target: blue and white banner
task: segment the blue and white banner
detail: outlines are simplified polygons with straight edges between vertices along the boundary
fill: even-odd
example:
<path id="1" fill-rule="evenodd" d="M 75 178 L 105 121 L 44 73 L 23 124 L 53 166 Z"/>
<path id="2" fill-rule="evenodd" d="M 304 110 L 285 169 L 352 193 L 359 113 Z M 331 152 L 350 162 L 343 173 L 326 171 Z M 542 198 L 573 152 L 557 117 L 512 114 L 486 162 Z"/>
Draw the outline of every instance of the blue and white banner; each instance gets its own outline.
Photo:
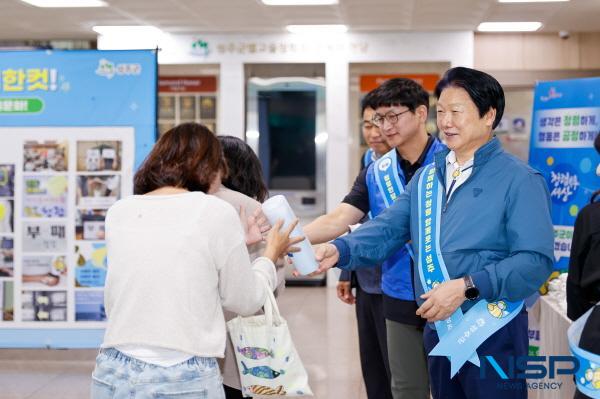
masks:
<path id="1" fill-rule="evenodd" d="M 138 51 L 12 51 L 0 54 L 0 347 L 97 348 L 102 341 L 106 319 L 103 301 L 103 291 L 108 267 L 104 223 L 107 211 L 117 200 L 133 193 L 133 175 L 156 141 L 156 111 L 157 67 L 155 50 Z"/>
<path id="2" fill-rule="evenodd" d="M 539 82 L 535 87 L 529 164 L 543 174 L 547 182 L 552 201 L 552 216 L 555 234 L 555 269 L 566 270 L 568 266 L 574 223 L 579 210 L 589 202 L 592 193 L 600 188 L 600 179 L 596 174 L 596 167 L 600 162 L 600 158 L 593 147 L 593 142 L 600 129 L 600 78 L 590 78 L 547 82 Z"/>
<path id="3" fill-rule="evenodd" d="M 134 128 L 136 149 L 135 168 L 139 166 L 152 147 L 156 139 L 156 107 L 157 69 L 156 52 L 152 50 L 126 51 L 98 51 L 94 50 L 68 51 L 43 50 L 39 51 L 0 51 L 0 126 L 130 126 Z"/>

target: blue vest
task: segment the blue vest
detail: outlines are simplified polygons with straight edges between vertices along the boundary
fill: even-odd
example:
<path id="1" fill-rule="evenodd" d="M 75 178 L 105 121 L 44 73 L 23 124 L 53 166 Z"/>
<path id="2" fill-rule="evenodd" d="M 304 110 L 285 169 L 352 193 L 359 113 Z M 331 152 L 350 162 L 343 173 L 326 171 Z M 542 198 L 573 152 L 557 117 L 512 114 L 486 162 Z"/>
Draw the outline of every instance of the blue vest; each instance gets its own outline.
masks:
<path id="1" fill-rule="evenodd" d="M 358 284 L 362 290 L 369 294 L 376 294 L 381 295 L 381 266 L 375 266 L 377 267 L 362 268 L 351 272 L 342 270 L 340 277 L 340 281 L 349 281 L 351 278 L 351 273 L 355 274 Z M 376 155 L 373 150 L 369 148 L 365 153 L 362 159 L 363 164 L 363 168 L 368 167 L 375 159 Z M 370 211 L 367 217 L 366 215 L 360 223 L 363 223 L 370 219 Z"/>
<path id="2" fill-rule="evenodd" d="M 410 256 L 405 245 L 403 247 L 387 259 L 382 265 L 382 278 L 381 287 L 384 294 L 397 299 L 406 300 L 414 300 L 413 279 Z M 373 217 L 375 217 L 386 209 L 386 205 L 383 196 L 378 187 L 374 168 L 378 166 L 381 159 L 370 164 L 367 171 L 366 181 L 368 189 L 370 210 Z M 436 137 L 431 145 L 426 155 L 423 166 L 433 162 L 435 153 L 446 148 Z M 399 162 L 395 166 L 401 183 L 404 187 L 407 183 Z M 394 148 L 390 151 L 397 151 Z"/>

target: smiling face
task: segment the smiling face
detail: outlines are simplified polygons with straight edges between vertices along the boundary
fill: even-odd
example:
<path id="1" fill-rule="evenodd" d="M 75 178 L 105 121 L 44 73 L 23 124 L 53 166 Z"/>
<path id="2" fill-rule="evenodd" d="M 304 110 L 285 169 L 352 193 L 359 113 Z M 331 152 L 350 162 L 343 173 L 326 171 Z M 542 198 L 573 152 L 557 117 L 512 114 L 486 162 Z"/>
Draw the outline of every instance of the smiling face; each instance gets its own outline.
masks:
<path id="1" fill-rule="evenodd" d="M 379 128 L 373 124 L 372 119 L 376 111 L 371 108 L 366 108 L 363 113 L 362 124 L 362 133 L 366 143 L 372 149 L 379 155 L 382 155 L 388 152 L 390 148 L 384 139 L 381 133 Z"/>
<path id="2" fill-rule="evenodd" d="M 467 91 L 459 87 L 448 86 L 440 94 L 437 105 L 437 124 L 441 134 L 449 148 L 455 152 L 461 163 L 473 157 L 474 152 L 492 138 L 492 128 L 497 110 L 491 109 L 481 118 L 476 104 L 472 100 Z"/>
<path id="3" fill-rule="evenodd" d="M 409 142 L 416 137 L 424 127 L 427 117 L 427 108 L 422 105 L 418 106 L 412 113 L 408 107 L 401 105 L 382 106 L 376 109 L 376 114 L 383 116 L 389 114 L 402 114 L 397 116 L 398 120 L 394 123 L 389 122 L 384 117 L 380 125 L 380 130 L 387 144 L 392 148 L 398 148 Z"/>

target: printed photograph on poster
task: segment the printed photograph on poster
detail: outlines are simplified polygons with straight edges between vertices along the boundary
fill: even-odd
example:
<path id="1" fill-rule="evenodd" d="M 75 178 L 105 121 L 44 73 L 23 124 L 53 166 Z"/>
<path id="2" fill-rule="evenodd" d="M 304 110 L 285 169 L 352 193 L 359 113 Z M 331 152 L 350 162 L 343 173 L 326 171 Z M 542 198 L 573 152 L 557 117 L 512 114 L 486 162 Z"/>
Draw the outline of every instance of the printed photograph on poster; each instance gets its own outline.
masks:
<path id="1" fill-rule="evenodd" d="M 22 244 L 23 248 L 23 252 L 46 253 L 63 253 L 67 252 L 66 225 L 64 222 L 23 222 L 23 239 Z"/>
<path id="2" fill-rule="evenodd" d="M 23 216 L 29 218 L 62 218 L 67 216 L 67 200 L 68 180 L 66 176 L 58 175 L 56 176 L 24 176 Z"/>
<path id="3" fill-rule="evenodd" d="M 103 291 L 75 291 L 75 321 L 106 321 L 106 314 L 104 304 L 104 296 Z"/>
<path id="4" fill-rule="evenodd" d="M 200 97 L 200 113 L 201 119 L 216 119 L 216 106 L 215 97 L 209 96 L 211 97 Z"/>
<path id="5" fill-rule="evenodd" d="M 76 262 L 75 277 L 75 287 L 104 287 L 107 268 L 107 257 L 106 244 L 104 243 L 82 241 L 77 243 L 75 247 Z"/>
<path id="6" fill-rule="evenodd" d="M 121 170 L 122 143 L 119 141 L 77 141 L 77 171 L 81 172 L 112 171 L 117 171 Z"/>
<path id="7" fill-rule="evenodd" d="M 13 277 L 14 273 L 14 262 L 13 253 L 14 239 L 7 237 L 0 237 L 0 277 Z"/>
<path id="8" fill-rule="evenodd" d="M 120 176 L 116 175 L 103 176 L 98 175 L 77 176 L 77 206 L 80 208 L 108 208 L 120 198 Z"/>
<path id="9" fill-rule="evenodd" d="M 0 281 L 0 308 L 2 312 L 2 321 L 10 321 L 14 320 L 14 285 L 13 281 Z"/>
<path id="10" fill-rule="evenodd" d="M 23 153 L 24 159 L 23 170 L 27 172 L 45 172 L 49 171 L 64 172 L 68 170 L 68 142 L 46 141 L 42 142 L 36 141 L 25 141 Z"/>
<path id="11" fill-rule="evenodd" d="M 180 110 L 180 114 L 179 116 L 180 120 L 189 120 L 194 121 L 196 118 L 195 112 L 196 104 L 196 98 L 193 96 L 181 96 L 179 100 Z"/>
<path id="12" fill-rule="evenodd" d="M 14 230 L 13 220 L 13 215 L 14 201 L 0 198 L 0 234 L 7 233 L 12 233 Z"/>
<path id="13" fill-rule="evenodd" d="M 67 291 L 22 291 L 22 310 L 21 308 L 22 321 L 53 321 L 51 322 L 67 321 Z"/>
<path id="14" fill-rule="evenodd" d="M 171 119 L 175 118 L 175 97 L 171 96 L 159 95 L 159 119 Z"/>
<path id="15" fill-rule="evenodd" d="M 0 164 L 0 197 L 14 197 L 14 178 L 15 168 L 14 164 Z"/>
<path id="16" fill-rule="evenodd" d="M 22 262 L 22 280 L 24 288 L 33 289 L 44 289 L 48 287 L 66 287 L 67 283 L 67 269 L 66 256 L 62 255 L 55 256 L 51 255 L 43 255 L 37 256 L 23 255 Z"/>
<path id="17" fill-rule="evenodd" d="M 76 240 L 104 240 L 105 236 L 105 219 L 107 210 L 103 209 L 82 209 L 77 211 L 75 226 L 75 232 Z"/>

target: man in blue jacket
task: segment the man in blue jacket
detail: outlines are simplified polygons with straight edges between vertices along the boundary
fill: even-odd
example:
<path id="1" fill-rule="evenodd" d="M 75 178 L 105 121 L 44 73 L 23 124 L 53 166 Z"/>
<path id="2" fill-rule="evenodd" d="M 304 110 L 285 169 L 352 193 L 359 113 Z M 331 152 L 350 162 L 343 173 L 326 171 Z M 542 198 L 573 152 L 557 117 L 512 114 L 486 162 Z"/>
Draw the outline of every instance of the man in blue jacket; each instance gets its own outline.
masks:
<path id="1" fill-rule="evenodd" d="M 346 232 L 349 226 L 357 223 L 367 214 L 377 216 L 399 198 L 405 187 L 419 168 L 432 162 L 434 154 L 445 147 L 435 138 L 427 134 L 425 126 L 428 114 L 429 94 L 413 80 L 400 78 L 388 80 L 368 95 L 368 100 L 375 111 L 372 121 L 379 129 L 392 150 L 369 165 L 356 179 L 352 190 L 337 208 L 304 227 L 305 236 L 313 243 L 321 243 L 337 237 Z M 394 399 L 429 399 L 429 388 L 422 334 L 424 320 L 415 314 L 417 308 L 412 281 L 411 260 L 407 247 L 401 247 L 370 266 L 381 265 L 381 280 L 379 276 L 379 266 L 363 270 L 358 290 L 357 307 L 364 308 L 362 314 L 370 313 L 371 323 L 359 323 L 359 340 L 361 348 L 361 361 L 368 397 L 377 399 L 389 397 L 389 386 L 371 383 L 377 376 L 382 377 L 381 363 L 388 363 L 391 376 L 391 393 Z M 368 361 L 365 356 L 371 359 L 382 359 L 382 361 Z"/>
<path id="2" fill-rule="evenodd" d="M 335 265 L 348 270 L 379 263 L 410 241 L 417 260 L 414 273 L 414 284 L 419 305 L 416 314 L 427 320 L 424 337 L 433 398 L 527 398 L 526 380 L 510 372 L 510 360 L 528 353 L 527 315 L 521 301 L 535 292 L 551 273 L 553 266 L 553 228 L 550 215 L 550 200 L 546 183 L 540 174 L 504 151 L 492 132 L 501 119 L 504 108 L 504 93 L 499 83 L 491 76 L 473 69 L 459 67 L 448 70 L 437 86 L 437 123 L 449 149 L 436 154 L 434 163 L 418 171 L 404 193 L 390 208 L 349 235 L 317 249 L 320 273 Z M 509 373 L 508 380 L 500 376 Z"/>
<path id="3" fill-rule="evenodd" d="M 339 299 L 350 305 L 355 304 L 358 331 L 359 347 L 362 374 L 368 398 L 387 399 L 393 398 L 390 386 L 390 373 L 387 352 L 385 320 L 383 314 L 381 284 L 381 266 L 353 271 L 342 271 L 336 288 Z M 379 129 L 372 121 L 375 111 L 373 102 L 374 92 L 372 91 L 363 97 L 361 104 L 362 117 L 361 128 L 363 136 L 369 148 L 361 158 L 361 174 L 372 163 L 391 150 Z M 348 207 L 352 206 L 354 200 L 347 198 L 343 204 Z M 368 221 L 368 216 L 364 216 L 360 222 Z M 356 290 L 356 297 L 352 293 L 353 286 Z M 346 224 L 341 228 L 347 228 Z"/>

